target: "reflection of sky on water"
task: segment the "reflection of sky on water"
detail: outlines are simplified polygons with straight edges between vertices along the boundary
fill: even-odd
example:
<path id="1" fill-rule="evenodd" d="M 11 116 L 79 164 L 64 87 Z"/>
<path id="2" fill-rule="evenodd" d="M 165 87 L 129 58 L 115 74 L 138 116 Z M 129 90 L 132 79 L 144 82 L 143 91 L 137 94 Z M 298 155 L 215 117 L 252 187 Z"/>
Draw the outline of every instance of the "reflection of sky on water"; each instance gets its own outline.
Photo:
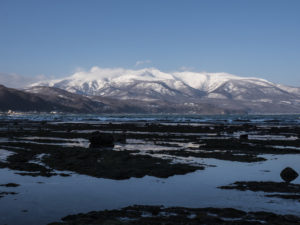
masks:
<path id="1" fill-rule="evenodd" d="M 1 190 L 9 190 L 18 192 L 20 194 L 7 196 L 0 200 L 0 224 L 45 224 L 52 221 L 56 221 L 60 218 L 69 214 L 122 207 L 135 204 L 150 204 L 170 206 L 203 207 L 231 207 L 239 209 L 257 211 L 262 210 L 283 213 L 300 214 L 300 203 L 296 201 L 262 197 L 264 193 L 258 192 L 227 190 L 216 189 L 217 186 L 226 185 L 236 181 L 244 181 L 248 180 L 257 181 L 264 180 L 281 181 L 279 174 L 281 170 L 287 166 L 293 167 L 296 171 L 300 172 L 300 155 L 283 155 L 279 156 L 265 155 L 269 160 L 265 162 L 253 163 L 242 163 L 210 159 L 196 160 L 202 163 L 214 165 L 218 167 L 208 167 L 204 170 L 182 176 L 174 176 L 167 179 L 160 179 L 148 176 L 141 179 L 134 178 L 120 181 L 96 178 L 74 174 L 70 177 L 61 177 L 57 176 L 48 178 L 42 177 L 34 177 L 15 175 L 13 171 L 5 169 L 0 170 L 1 183 L 15 182 L 22 185 L 16 188 L 9 188 L 1 187 Z M 300 177 L 293 182 L 300 184 Z M 40 180 L 44 184 L 37 184 Z M 27 214 L 21 210 L 28 210 Z"/>

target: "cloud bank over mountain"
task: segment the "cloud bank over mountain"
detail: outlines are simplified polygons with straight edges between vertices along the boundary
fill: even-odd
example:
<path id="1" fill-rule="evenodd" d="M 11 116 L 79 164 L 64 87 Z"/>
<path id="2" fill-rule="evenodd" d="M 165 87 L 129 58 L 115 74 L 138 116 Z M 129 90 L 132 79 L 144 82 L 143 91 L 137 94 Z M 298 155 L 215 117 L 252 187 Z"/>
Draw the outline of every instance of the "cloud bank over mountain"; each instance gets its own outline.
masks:
<path id="1" fill-rule="evenodd" d="M 239 77 L 239 76 L 223 72 L 210 73 L 208 72 L 192 72 L 187 70 L 183 70 L 168 72 L 164 72 L 152 67 L 150 68 L 135 69 L 115 68 L 103 68 L 95 66 L 88 70 L 80 70 L 69 76 L 54 80 L 52 80 L 53 82 L 63 80 L 79 80 L 83 81 L 94 80 L 111 80 L 115 78 L 121 78 L 129 80 L 131 79 L 148 80 L 175 80 L 173 79 L 181 80 L 195 86 L 195 81 L 198 83 L 202 83 L 204 79 L 209 77 L 213 78 L 215 82 L 231 79 L 257 79 L 259 78 L 243 77 Z M 119 80 L 122 81 L 122 79 Z"/>
<path id="2" fill-rule="evenodd" d="M 33 83 L 45 80 L 47 76 L 41 75 L 33 77 L 23 76 L 17 74 L 1 73 L 0 71 L 0 84 L 4 85 L 8 87 L 15 88 L 23 88 Z"/>

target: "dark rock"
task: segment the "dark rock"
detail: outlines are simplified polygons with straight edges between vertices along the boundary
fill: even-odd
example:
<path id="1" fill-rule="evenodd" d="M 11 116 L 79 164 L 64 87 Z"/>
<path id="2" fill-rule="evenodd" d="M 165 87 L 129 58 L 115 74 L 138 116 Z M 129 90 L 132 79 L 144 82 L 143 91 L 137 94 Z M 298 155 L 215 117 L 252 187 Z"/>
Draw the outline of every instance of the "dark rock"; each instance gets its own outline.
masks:
<path id="1" fill-rule="evenodd" d="M 15 195 L 18 193 L 14 192 L 0 192 L 0 198 L 4 197 L 6 195 Z"/>
<path id="2" fill-rule="evenodd" d="M 124 132 L 121 134 L 115 134 L 113 135 L 115 143 L 116 142 L 125 144 L 126 142 L 126 133 Z"/>
<path id="3" fill-rule="evenodd" d="M 160 212 L 160 210 L 161 210 L 159 206 L 155 207 L 154 205 L 153 208 L 152 206 L 150 210 L 149 210 L 153 216 L 157 216 Z"/>
<path id="4" fill-rule="evenodd" d="M 274 197 L 278 198 L 287 199 L 298 200 L 300 203 L 300 195 L 294 194 L 287 194 L 289 195 L 285 194 L 270 194 L 268 195 L 264 195 L 267 197 Z"/>
<path id="5" fill-rule="evenodd" d="M 112 134 L 106 133 L 94 132 L 90 138 L 89 137 L 90 144 L 89 148 L 106 147 L 113 147 L 114 145 L 114 136 Z"/>
<path id="6" fill-rule="evenodd" d="M 278 224 L 283 225 L 290 225 L 299 224 L 300 218 L 295 215 L 278 215 L 273 213 L 261 211 L 253 212 L 245 212 L 240 210 L 228 208 L 189 208 L 177 207 L 167 208 L 159 206 L 142 206 L 137 205 L 115 210 L 95 211 L 83 214 L 71 215 L 64 217 L 61 222 L 49 223 L 52 225 L 80 225 L 84 224 L 103 225 L 161 225 L 163 224 L 168 225 L 197 225 L 201 224 L 212 225 L 220 224 L 225 225 L 255 225 L 259 224 L 270 225 Z M 125 221 L 119 219 L 121 218 L 129 218 Z M 147 217 L 143 215 L 147 213 Z"/>
<path id="7" fill-rule="evenodd" d="M 218 188 L 225 189 L 234 189 L 242 191 L 250 190 L 251 191 L 260 191 L 272 193 L 271 192 L 291 193 L 300 193 L 300 185 L 298 184 L 291 184 L 283 182 L 259 181 L 239 181 L 227 186 L 222 186 Z"/>
<path id="8" fill-rule="evenodd" d="M 74 149 L 73 147 L 72 151 L 68 150 L 53 151 L 51 155 L 43 159 L 43 163 L 44 163 L 51 168 L 61 171 L 72 171 L 81 174 L 104 178 L 115 179 L 119 180 L 124 179 L 128 179 L 132 177 L 136 177 L 140 178 L 148 175 L 162 178 L 166 178 L 175 175 L 185 174 L 199 170 L 204 169 L 204 167 L 200 165 L 199 166 L 179 163 L 174 164 L 171 160 L 158 158 L 145 155 L 131 154 L 139 152 L 135 151 L 110 151 L 99 149 Z"/>
<path id="9" fill-rule="evenodd" d="M 241 135 L 240 136 L 240 140 L 248 140 L 248 134 L 243 134 Z"/>
<path id="10" fill-rule="evenodd" d="M 70 174 L 62 173 L 60 173 L 59 176 L 64 177 L 72 176 Z"/>
<path id="11" fill-rule="evenodd" d="M 0 186 L 11 187 L 17 187 L 21 185 L 14 183 L 6 183 L 8 184 L 4 184 L 0 185 Z"/>
<path id="12" fill-rule="evenodd" d="M 280 174 L 281 178 L 286 182 L 289 183 L 294 180 L 298 177 L 298 173 L 296 171 L 289 167 L 286 167 Z"/>

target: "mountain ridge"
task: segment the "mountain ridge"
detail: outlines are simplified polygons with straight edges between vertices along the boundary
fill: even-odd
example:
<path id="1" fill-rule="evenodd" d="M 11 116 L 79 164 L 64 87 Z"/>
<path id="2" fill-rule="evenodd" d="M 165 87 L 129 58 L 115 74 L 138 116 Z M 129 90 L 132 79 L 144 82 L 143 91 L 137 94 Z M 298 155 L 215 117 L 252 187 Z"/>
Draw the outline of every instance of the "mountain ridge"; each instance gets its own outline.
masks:
<path id="1" fill-rule="evenodd" d="M 261 78 L 249 77 L 240 77 L 232 74 L 226 73 L 189 72 L 188 71 L 182 72 L 176 72 L 166 73 L 154 68 L 147 68 L 138 70 L 112 69 L 94 67 L 89 71 L 83 71 L 77 72 L 72 75 L 65 78 L 40 82 L 33 84 L 29 86 L 47 86 L 58 87 L 63 89 L 72 87 L 74 92 L 80 86 L 100 91 L 99 90 L 109 84 L 117 86 L 121 84 L 131 83 L 135 81 L 152 82 L 163 82 L 170 87 L 179 88 L 184 85 L 202 91 L 210 93 L 212 92 L 223 84 L 229 81 L 242 81 L 263 86 L 276 86 L 279 88 L 283 88 L 288 92 L 293 90 L 300 94 L 300 88 L 276 84 Z M 89 94 L 87 90 L 84 94 Z"/>
<path id="2" fill-rule="evenodd" d="M 154 68 L 147 68 L 138 70 L 112 69 L 94 67 L 89 71 L 79 71 L 70 76 L 61 79 L 42 82 L 33 85 L 40 85 L 59 88 L 73 93 L 88 96 L 99 96 L 122 100 L 130 100 L 147 102 L 162 101 L 166 104 L 173 104 L 192 105 L 207 104 L 222 108 L 225 110 L 239 110 L 246 111 L 250 113 L 273 113 L 300 112 L 300 88 L 287 86 L 273 83 L 264 79 L 252 77 L 241 77 L 226 73 L 186 72 L 174 72 L 166 73 Z"/>
<path id="3" fill-rule="evenodd" d="M 250 77 L 240 77 L 226 73 L 214 73 L 178 72 L 166 73 L 153 68 L 149 68 L 137 70 L 115 69 L 104 69 L 95 67 L 88 71 L 81 71 L 65 78 L 35 83 L 24 89 L 20 90 L 0 86 L 0 110 L 5 111 L 9 110 L 26 111 L 54 111 L 78 113 L 157 113 L 206 114 L 275 113 L 300 113 L 300 88 L 276 84 L 263 79 Z"/>
<path id="4" fill-rule="evenodd" d="M 151 113 L 155 114 L 164 113 L 178 113 L 182 114 L 187 113 L 212 114 L 239 113 L 246 113 L 243 111 L 229 110 L 225 110 L 216 106 L 211 105 L 207 103 L 203 103 L 196 106 L 187 106 L 180 104 L 170 104 L 165 101 L 151 101 L 153 102 L 122 100 L 99 96 L 84 96 L 68 92 L 64 90 L 57 88 L 41 86 L 37 86 L 24 90 L 18 90 L 0 85 L 0 111 L 3 112 L 51 112 L 74 113 L 127 113 L 132 114 Z"/>

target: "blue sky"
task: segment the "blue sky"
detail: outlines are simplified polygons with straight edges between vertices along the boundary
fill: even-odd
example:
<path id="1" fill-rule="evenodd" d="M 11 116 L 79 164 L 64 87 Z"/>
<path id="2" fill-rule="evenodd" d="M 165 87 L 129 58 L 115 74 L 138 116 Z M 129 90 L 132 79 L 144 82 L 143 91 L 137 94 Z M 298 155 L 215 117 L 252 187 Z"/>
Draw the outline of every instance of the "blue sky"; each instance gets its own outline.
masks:
<path id="1" fill-rule="evenodd" d="M 0 73 L 13 73 L 25 76 L 36 76 L 41 74 L 58 77 L 69 75 L 79 68 L 88 69 L 93 66 L 134 68 L 155 67 L 164 71 L 172 71 L 186 68 L 196 71 L 219 72 L 226 72 L 242 76 L 255 76 L 264 78 L 271 81 L 300 87 L 300 0 L 184 0 L 180 1 L 172 0 L 102 0 L 38 0 L 34 1 L 28 0 L 0 0 Z"/>

